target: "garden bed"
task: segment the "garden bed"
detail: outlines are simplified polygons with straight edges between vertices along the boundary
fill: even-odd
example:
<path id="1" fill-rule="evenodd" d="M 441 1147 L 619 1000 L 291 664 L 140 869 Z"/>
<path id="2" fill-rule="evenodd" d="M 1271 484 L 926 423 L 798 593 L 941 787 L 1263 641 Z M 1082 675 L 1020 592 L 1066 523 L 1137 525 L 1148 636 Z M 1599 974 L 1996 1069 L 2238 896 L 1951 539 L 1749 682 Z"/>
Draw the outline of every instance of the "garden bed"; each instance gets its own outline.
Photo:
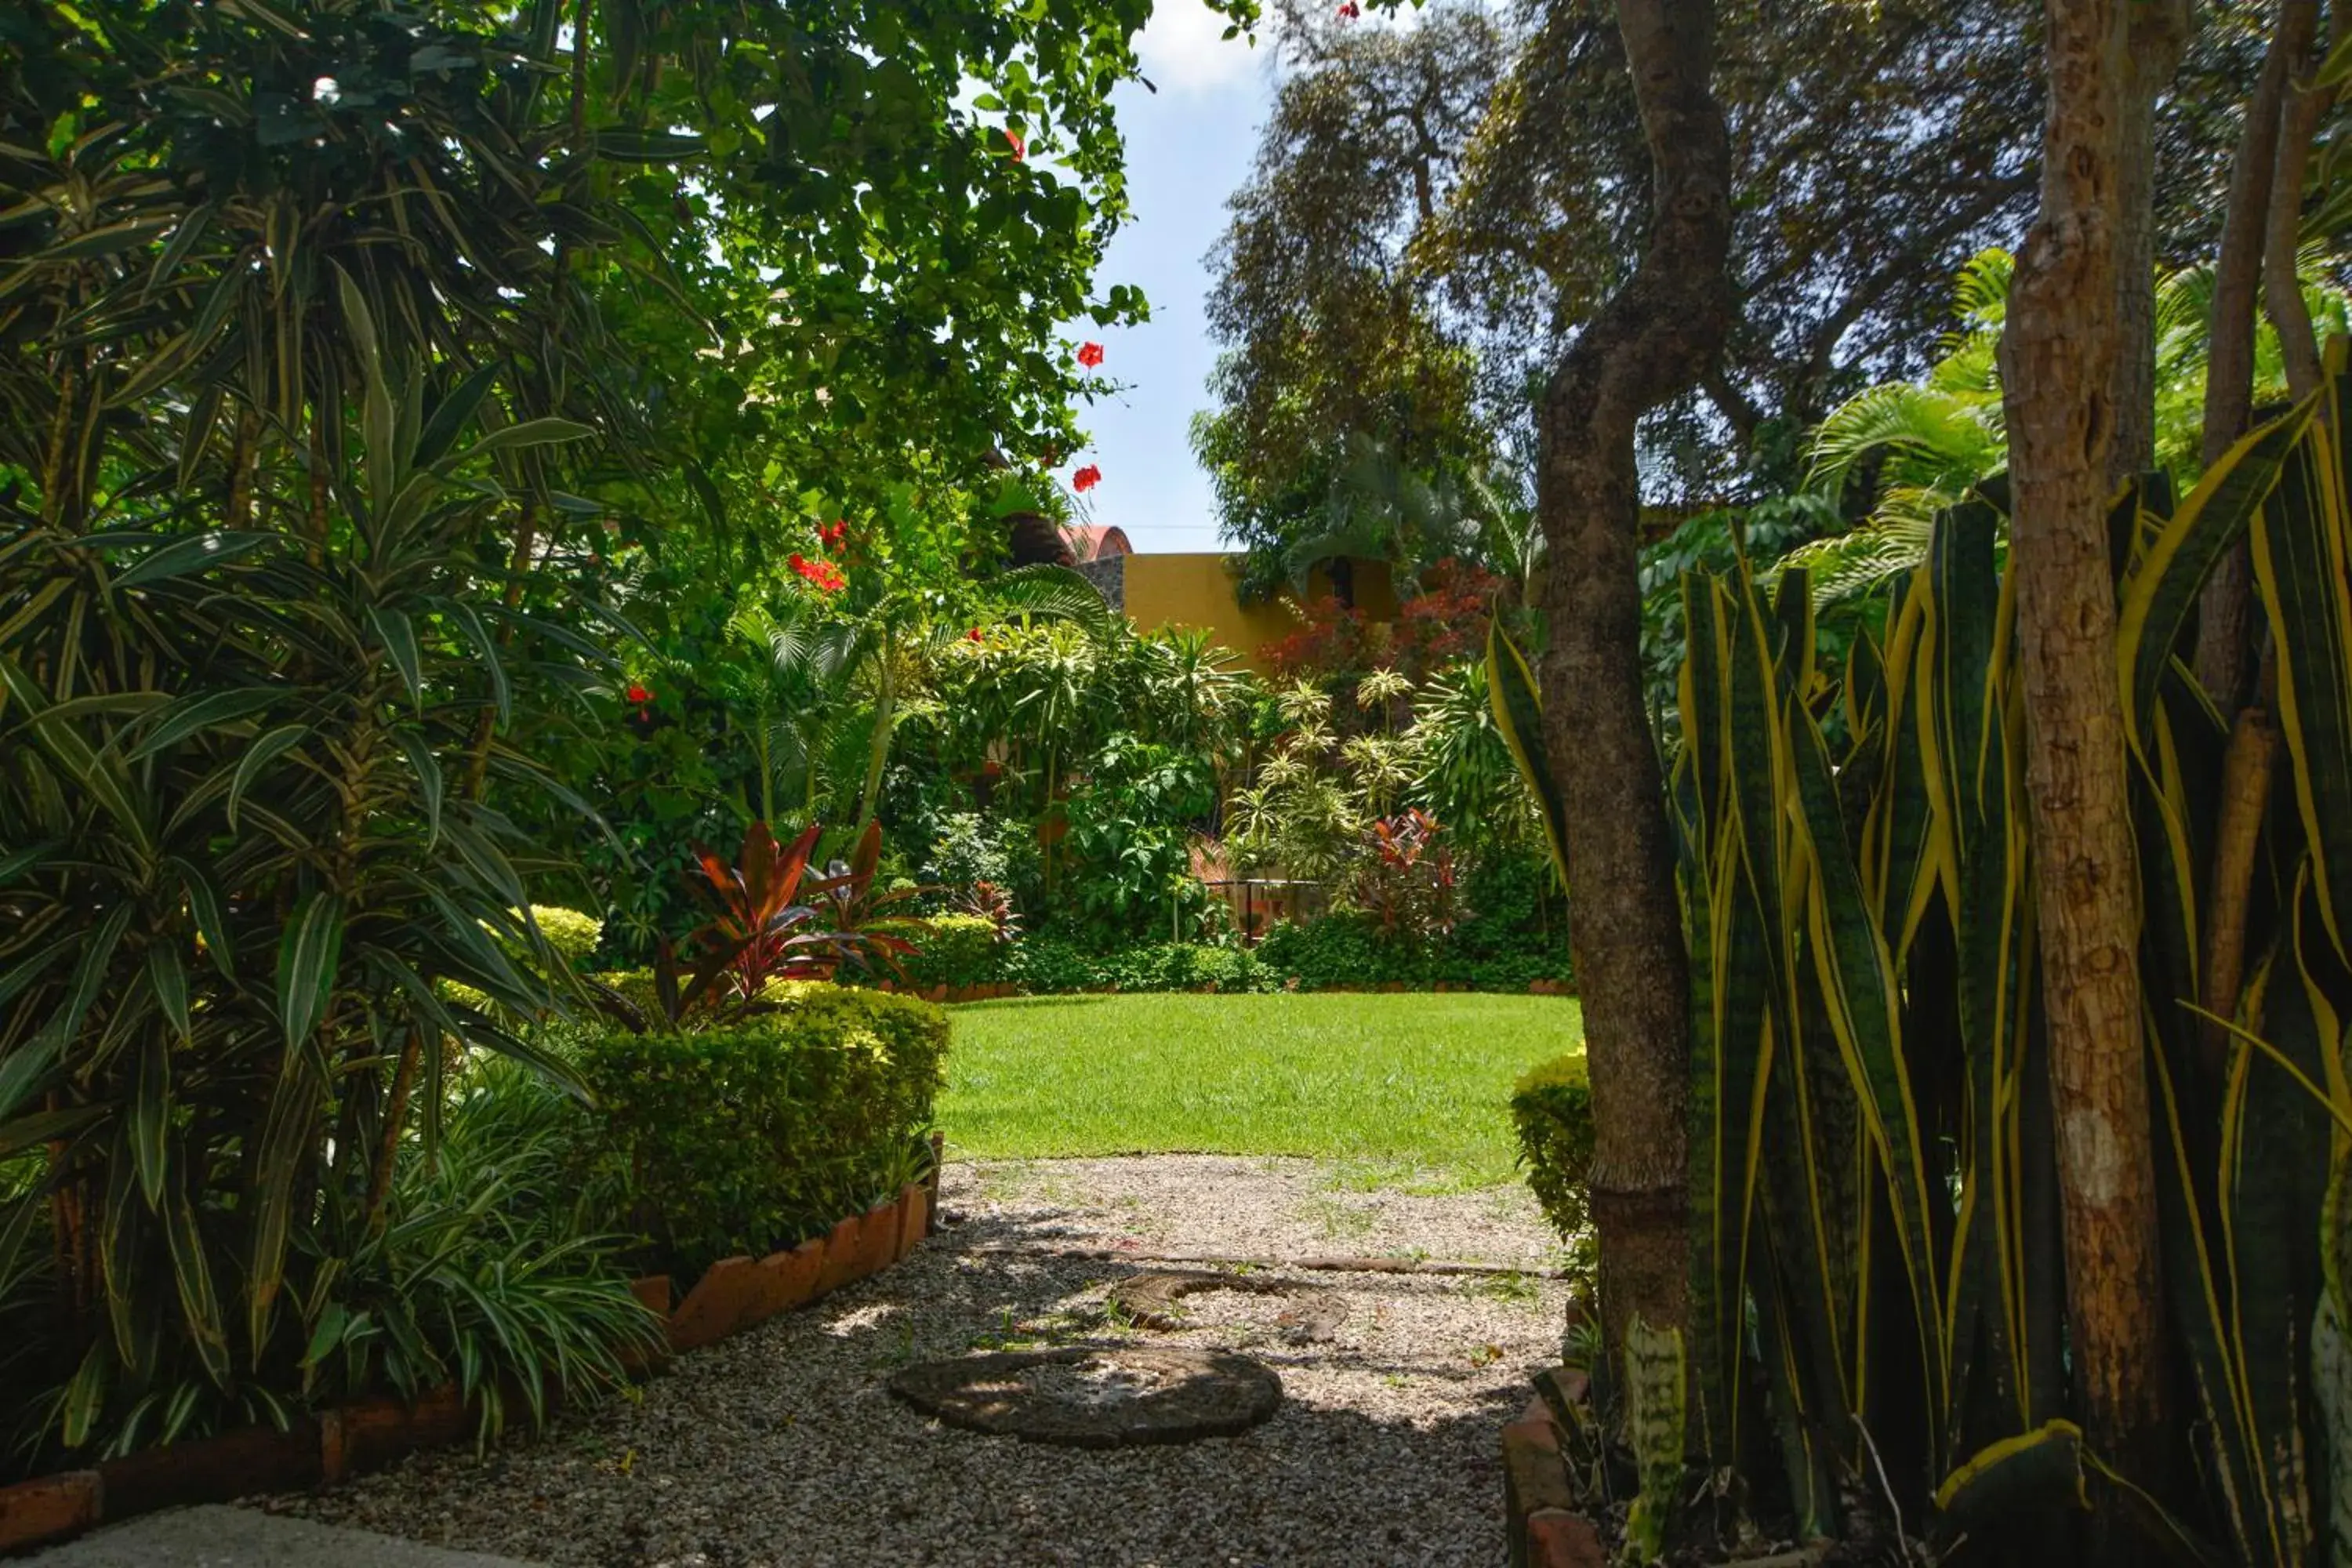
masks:
<path id="1" fill-rule="evenodd" d="M 411 1402 L 385 1397 L 299 1416 L 282 1430 L 260 1426 L 153 1448 L 89 1468 L 38 1477 L 0 1489 L 0 1554 L 30 1549 L 163 1508 L 225 1502 L 257 1492 L 310 1489 L 383 1468 L 417 1451 L 456 1444 L 476 1427 L 477 1415 L 456 1384 L 448 1383 Z M 761 1259 L 727 1258 L 708 1269 L 673 1310 L 669 1277 L 653 1276 L 634 1282 L 638 1300 L 663 1320 L 667 1351 L 677 1354 L 704 1347 L 893 1267 L 935 1227 L 937 1169 L 924 1184 L 909 1184 L 893 1202 L 842 1220 L 825 1236 Z"/>
<path id="2" fill-rule="evenodd" d="M 541 1439 L 478 1455 L 448 1448 L 342 1487 L 270 1500 L 270 1509 L 451 1547 L 556 1563 L 691 1562 L 863 1568 L 925 1562 L 941 1568 L 1095 1568 L 1107 1563 L 1413 1563 L 1427 1568 L 1493 1568 L 1504 1556 L 1496 1429 L 1522 1401 L 1528 1368 L 1555 1360 L 1568 1286 L 1536 1276 L 1559 1251 L 1524 1187 L 1445 1194 L 1354 1190 L 1342 1169 L 1311 1162 L 1178 1157 L 948 1166 L 941 1195 L 955 1222 L 898 1268 L 682 1361 L 644 1397 L 567 1415 Z M 961 1430 L 923 1417 L 887 1392 L 898 1371 L 938 1357 L 1082 1346 L 1180 1347 L 1247 1355 L 1276 1370 L 1285 1388 L 1280 1410 L 1242 1436 L 1119 1449 L 1057 1448 Z M 1474 1260 L 1527 1274 L 1438 1275 L 1262 1269 L 1292 1293 L 1187 1297 L 1187 1325 L 1171 1332 L 1118 1327 L 1107 1299 L 1133 1266 L 1061 1253 L 1073 1245 L 1106 1252 L 1156 1242 L 1178 1250 L 1294 1259 L 1332 1250 Z M 1280 1321 L 1305 1294 L 1347 1303 L 1332 1337 L 1298 1342 Z"/>

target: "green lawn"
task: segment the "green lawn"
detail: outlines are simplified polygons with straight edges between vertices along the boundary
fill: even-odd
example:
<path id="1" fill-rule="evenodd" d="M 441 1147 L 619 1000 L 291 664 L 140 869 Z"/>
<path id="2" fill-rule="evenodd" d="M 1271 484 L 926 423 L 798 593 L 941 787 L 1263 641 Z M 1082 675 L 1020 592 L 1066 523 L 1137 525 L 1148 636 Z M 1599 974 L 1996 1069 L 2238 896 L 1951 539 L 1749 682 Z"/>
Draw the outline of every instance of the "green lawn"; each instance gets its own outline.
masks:
<path id="1" fill-rule="evenodd" d="M 953 1153 L 975 1158 L 1176 1152 L 1310 1155 L 1349 1162 L 1374 1179 L 1413 1173 L 1442 1185 L 1478 1185 L 1512 1179 L 1515 1151 L 1507 1102 L 1512 1080 L 1532 1064 L 1581 1047 L 1580 1012 L 1573 1000 L 1492 994 L 1318 994 L 1216 995 L 1177 994 L 1033 997 L 957 1006 L 940 1119 Z"/>

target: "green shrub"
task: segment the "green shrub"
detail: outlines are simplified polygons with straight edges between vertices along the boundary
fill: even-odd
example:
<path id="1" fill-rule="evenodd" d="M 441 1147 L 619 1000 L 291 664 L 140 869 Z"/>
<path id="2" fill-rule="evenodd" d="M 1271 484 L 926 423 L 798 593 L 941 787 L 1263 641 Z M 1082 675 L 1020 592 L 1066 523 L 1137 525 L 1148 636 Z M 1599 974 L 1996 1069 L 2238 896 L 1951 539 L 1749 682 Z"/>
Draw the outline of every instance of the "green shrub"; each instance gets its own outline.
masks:
<path id="1" fill-rule="evenodd" d="M 1391 953 L 1385 951 L 1371 920 L 1360 914 L 1336 913 L 1306 923 L 1277 922 L 1255 949 L 1257 961 L 1286 980 L 1295 979 L 1300 988 L 1312 989 L 1377 984 L 1391 980 L 1409 980 Z"/>
<path id="2" fill-rule="evenodd" d="M 1125 992 L 1192 991 L 1211 987 L 1223 993 L 1278 989 L 1280 980 L 1266 971 L 1251 950 L 1210 944 L 1169 942 L 1133 947 L 1097 961 L 1101 983 Z"/>
<path id="3" fill-rule="evenodd" d="M 937 985 L 961 987 L 990 984 L 1001 978 L 1008 944 L 999 941 L 996 922 L 980 915 L 946 913 L 923 918 L 902 934 L 916 946 L 916 952 L 900 962 L 907 984 L 919 990 Z"/>
<path id="4" fill-rule="evenodd" d="M 950 1028 L 943 1012 L 913 997 L 813 983 L 785 983 L 765 993 L 780 1007 L 726 1026 L 689 1032 L 588 1031 L 579 1042 L 579 1069 L 594 1098 L 599 1135 L 589 1179 L 613 1181 L 624 1191 L 627 1226 L 644 1239 L 643 1264 L 689 1280 L 719 1258 L 788 1247 L 881 1199 L 919 1172 L 911 1162 L 930 1121 Z"/>
<path id="5" fill-rule="evenodd" d="M 1098 962 L 1073 943 L 1050 936 L 1027 936 L 1013 943 L 1004 961 L 1004 977 L 1033 994 L 1056 994 L 1097 989 L 1108 984 Z"/>
<path id="6" fill-rule="evenodd" d="M 1566 1242 L 1575 1246 L 1585 1239 L 1589 1223 L 1586 1184 L 1593 1152 L 1593 1119 L 1585 1057 L 1580 1053 L 1562 1056 L 1530 1069 L 1516 1084 L 1510 1103 L 1520 1148 L 1520 1162 L 1542 1208 Z"/>

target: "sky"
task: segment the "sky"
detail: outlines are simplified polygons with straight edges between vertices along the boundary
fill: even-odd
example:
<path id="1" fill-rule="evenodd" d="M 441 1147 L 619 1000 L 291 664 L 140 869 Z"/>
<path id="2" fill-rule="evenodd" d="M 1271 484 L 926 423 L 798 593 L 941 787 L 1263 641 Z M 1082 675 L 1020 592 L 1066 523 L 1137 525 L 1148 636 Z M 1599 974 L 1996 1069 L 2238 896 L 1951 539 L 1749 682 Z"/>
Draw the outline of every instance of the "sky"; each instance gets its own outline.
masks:
<path id="1" fill-rule="evenodd" d="M 1222 39 L 1224 20 L 1199 0 L 1161 0 L 1138 46 L 1144 74 L 1159 90 L 1130 82 L 1114 99 L 1126 144 L 1131 219 L 1111 245 L 1097 288 L 1125 283 L 1140 287 L 1151 306 L 1147 323 L 1105 331 L 1104 381 L 1118 387 L 1081 412 L 1094 444 L 1065 467 L 1098 466 L 1103 479 L 1082 500 L 1095 522 L 1119 526 L 1139 552 L 1210 551 L 1220 548 L 1211 485 L 1191 453 L 1190 419 L 1210 401 L 1205 383 L 1216 357 L 1205 326 L 1204 298 L 1212 279 L 1205 258 L 1225 226 L 1227 196 L 1244 181 L 1273 97 L 1273 48 L 1263 31 L 1255 48 L 1244 38 Z"/>

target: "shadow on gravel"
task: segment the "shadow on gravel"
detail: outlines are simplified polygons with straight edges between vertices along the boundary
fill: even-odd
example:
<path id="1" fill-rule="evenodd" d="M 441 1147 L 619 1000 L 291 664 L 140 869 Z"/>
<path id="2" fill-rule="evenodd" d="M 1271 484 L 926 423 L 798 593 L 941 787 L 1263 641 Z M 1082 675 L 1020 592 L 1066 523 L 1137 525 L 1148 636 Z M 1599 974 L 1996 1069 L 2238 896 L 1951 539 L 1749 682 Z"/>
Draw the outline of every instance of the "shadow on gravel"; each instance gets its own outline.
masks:
<path id="1" fill-rule="evenodd" d="M 973 1434 L 934 1424 L 887 1395 L 887 1375 L 907 1363 L 986 1350 L 1201 1340 L 1121 1328 L 1095 1306 L 1102 1287 L 1133 1269 L 1116 1263 L 994 1250 L 1054 1245 L 1054 1215 L 974 1216 L 928 1242 L 899 1268 L 676 1363 L 637 1397 L 571 1415 L 541 1440 L 492 1452 L 437 1454 L 318 1498 L 272 1500 L 271 1507 L 446 1544 L 561 1564 L 740 1568 L 932 1564 L 943 1568 L 1072 1568 L 1495 1564 L 1504 1558 L 1498 1430 L 1526 1402 L 1525 1371 L 1554 1358 L 1560 1303 L 1555 1292 L 1517 1305 L 1465 1296 L 1457 1281 L 1397 1276 L 1325 1276 L 1312 1283 L 1349 1294 L 1352 1327 L 1329 1344 L 1246 1346 L 1283 1378 L 1286 1400 L 1273 1418 L 1242 1436 L 1167 1447 L 1075 1450 Z"/>

